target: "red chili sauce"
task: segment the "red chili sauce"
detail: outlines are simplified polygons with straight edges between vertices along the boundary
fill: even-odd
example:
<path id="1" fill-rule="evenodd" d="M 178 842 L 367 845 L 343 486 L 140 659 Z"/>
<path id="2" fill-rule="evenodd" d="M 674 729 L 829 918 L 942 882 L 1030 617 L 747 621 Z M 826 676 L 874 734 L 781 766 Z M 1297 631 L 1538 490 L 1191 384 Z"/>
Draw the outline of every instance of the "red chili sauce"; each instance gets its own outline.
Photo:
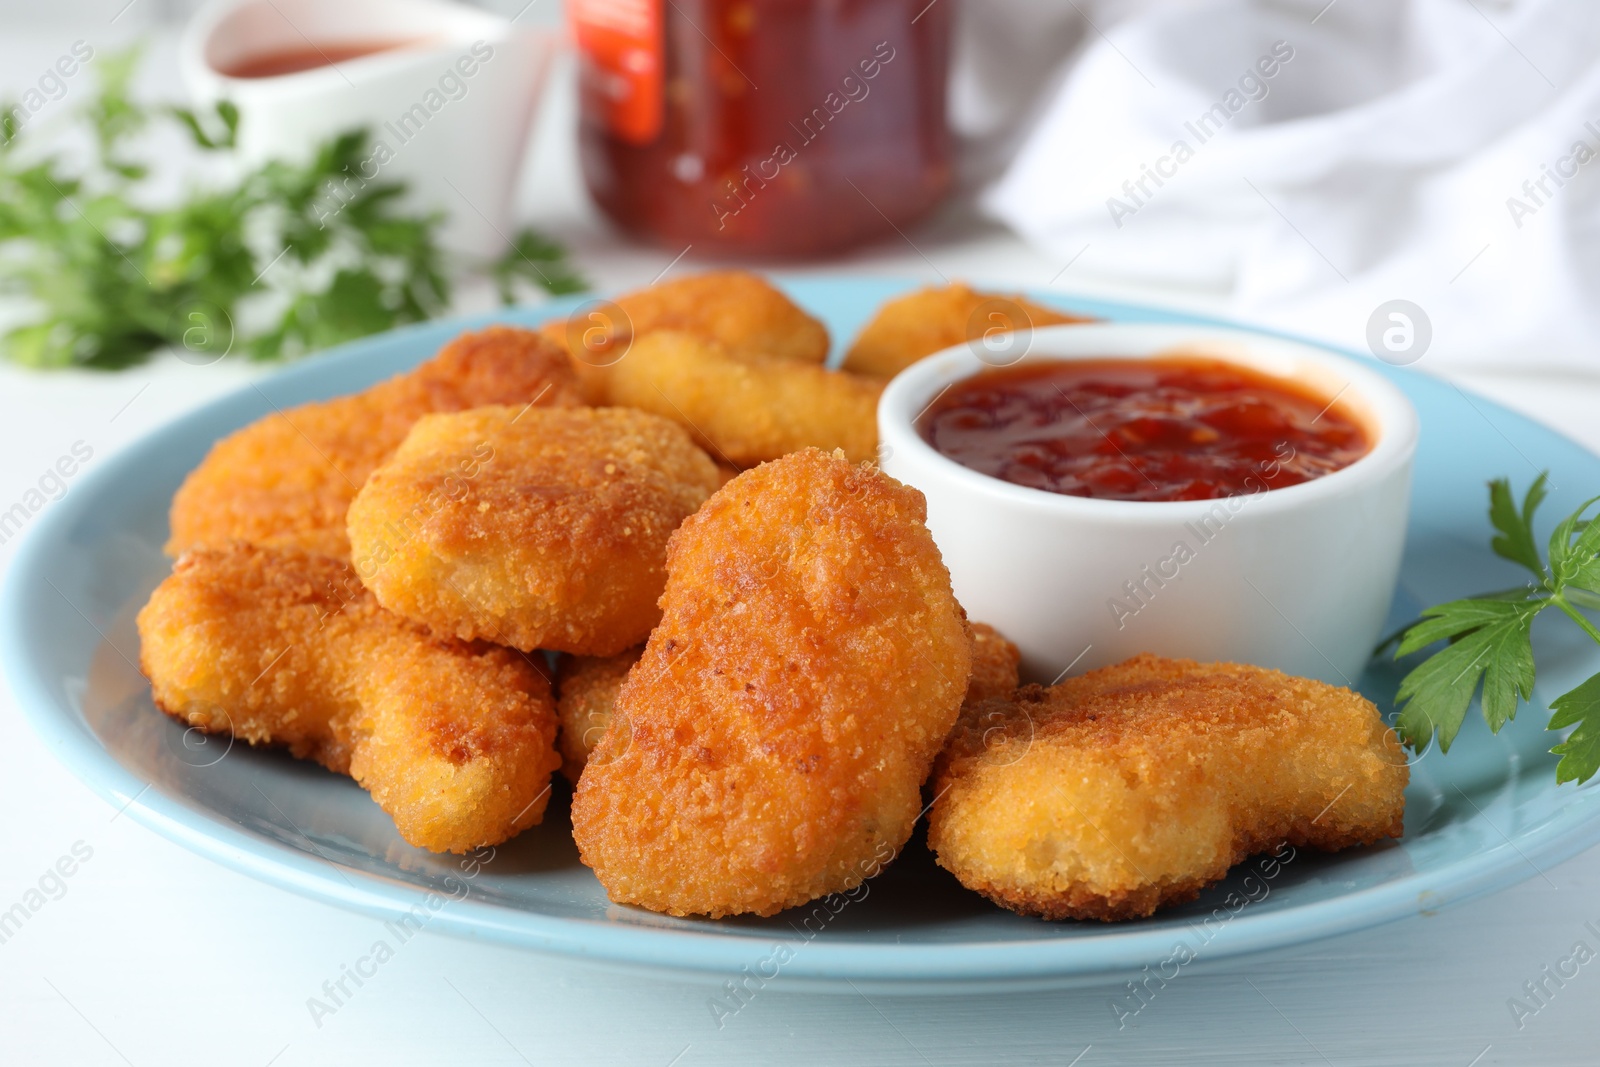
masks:
<path id="1" fill-rule="evenodd" d="M 1057 360 L 985 372 L 960 382 L 940 396 L 918 420 L 917 429 L 935 450 L 969 468 L 1015 484 L 1073 496 L 1132 501 L 1202 500 L 1248 494 L 1305 482 L 1345 467 L 1370 450 L 1364 429 L 1332 400 L 1293 383 L 1220 361 L 1199 358 Z"/>

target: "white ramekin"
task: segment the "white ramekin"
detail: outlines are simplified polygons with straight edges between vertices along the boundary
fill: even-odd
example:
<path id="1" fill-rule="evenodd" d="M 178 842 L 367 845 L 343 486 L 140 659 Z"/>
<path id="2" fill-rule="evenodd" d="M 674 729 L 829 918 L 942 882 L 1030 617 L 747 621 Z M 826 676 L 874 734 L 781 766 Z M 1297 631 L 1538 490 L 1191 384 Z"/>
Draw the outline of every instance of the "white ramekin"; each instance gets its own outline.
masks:
<path id="1" fill-rule="evenodd" d="M 226 98 L 239 108 L 238 156 L 251 166 L 272 159 L 304 162 L 325 139 L 365 126 L 371 136 L 370 150 L 353 173 L 325 192 L 316 207 L 319 222 L 371 182 L 405 181 L 407 206 L 445 215 L 439 241 L 446 249 L 471 257 L 491 258 L 504 248 L 512 229 L 515 185 L 542 80 L 556 46 L 555 34 L 517 27 L 500 15 L 438 0 L 211 0 L 186 24 L 177 64 L 190 95 L 204 106 Z M 223 73 L 235 61 L 268 52 L 343 42 L 407 41 L 408 46 L 277 77 L 235 78 Z"/>
<path id="2" fill-rule="evenodd" d="M 1164 325 L 1106 324 L 1036 329 L 1018 363 L 1080 358 L 1141 359 L 1167 355 L 1212 357 L 1301 383 L 1336 402 L 1365 426 L 1372 450 L 1344 469 L 1299 485 L 1213 501 L 1134 502 L 1079 498 L 1014 485 L 964 467 L 934 450 L 916 430 L 915 421 L 950 384 L 995 366 L 994 356 L 966 345 L 941 352 L 904 370 L 887 387 L 878 406 L 882 469 L 927 496 L 928 525 L 949 566 L 956 594 L 972 620 L 991 624 L 1022 649 L 1024 680 L 1046 682 L 1143 653 L 1250 663 L 1343 685 L 1354 685 L 1380 635 L 1401 565 L 1419 420 L 1407 397 L 1386 378 L 1356 360 L 1314 347 L 1242 331 Z"/>

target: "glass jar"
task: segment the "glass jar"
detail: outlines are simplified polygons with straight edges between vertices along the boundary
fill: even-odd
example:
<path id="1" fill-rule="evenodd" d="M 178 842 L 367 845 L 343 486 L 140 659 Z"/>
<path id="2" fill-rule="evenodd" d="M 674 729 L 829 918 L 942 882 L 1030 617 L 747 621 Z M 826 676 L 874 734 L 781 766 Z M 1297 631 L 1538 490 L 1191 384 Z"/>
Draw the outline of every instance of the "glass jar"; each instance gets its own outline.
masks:
<path id="1" fill-rule="evenodd" d="M 952 183 L 952 138 L 945 118 L 952 0 L 571 0 L 569 6 L 579 49 L 581 100 L 580 148 L 585 181 L 598 204 L 623 230 L 658 243 L 748 255 L 795 258 L 825 255 L 889 235 L 919 219 L 937 205 Z"/>

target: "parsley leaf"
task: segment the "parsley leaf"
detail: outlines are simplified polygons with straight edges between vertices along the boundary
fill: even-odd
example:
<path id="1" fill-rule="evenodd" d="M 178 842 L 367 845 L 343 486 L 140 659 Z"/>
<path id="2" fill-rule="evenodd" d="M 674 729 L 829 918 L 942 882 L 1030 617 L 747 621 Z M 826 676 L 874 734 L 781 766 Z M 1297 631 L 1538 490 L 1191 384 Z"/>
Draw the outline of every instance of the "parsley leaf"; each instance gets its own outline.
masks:
<path id="1" fill-rule="evenodd" d="M 553 295 L 562 295 L 583 291 L 588 288 L 587 282 L 565 262 L 565 253 L 561 247 L 531 229 L 523 229 L 518 234 L 505 254 L 492 266 L 491 273 L 503 304 L 510 305 L 516 300 L 518 280 L 540 286 Z"/>
<path id="2" fill-rule="evenodd" d="M 136 155 L 135 135 L 159 120 L 178 124 L 203 153 L 228 153 L 236 142 L 240 113 L 227 101 L 205 111 L 141 106 L 128 91 L 139 54 L 133 50 L 97 58 L 98 89 L 75 116 L 93 150 L 66 158 L 18 148 L 32 133 L 20 128 L 15 112 L 0 101 L 0 292 L 22 297 L 25 319 L 3 336 L 3 356 L 26 366 L 120 368 L 142 361 L 163 347 L 206 362 L 236 352 L 258 359 L 286 358 L 436 315 L 450 307 L 452 274 L 472 268 L 490 276 L 510 303 L 520 280 L 554 294 L 585 288 L 558 245 L 526 230 L 499 264 L 451 265 L 436 241 L 442 216 L 409 214 L 402 207 L 403 183 L 359 178 L 368 155 L 368 134 L 356 129 L 328 139 L 303 163 L 270 162 L 241 174 L 233 184 L 191 190 L 176 203 L 152 207 L 147 163 Z"/>
<path id="3" fill-rule="evenodd" d="M 1479 681 L 1483 681 L 1483 712 L 1494 732 L 1515 715 L 1517 699 L 1529 700 L 1536 675 L 1529 632 L 1533 618 L 1547 605 L 1543 601 L 1458 600 L 1427 609 L 1423 620 L 1406 632 L 1396 656 L 1406 655 L 1446 637 L 1453 642 L 1403 678 L 1397 696 L 1405 706 L 1397 725 L 1409 745 L 1420 750 L 1437 734 L 1442 751 L 1447 751 L 1461 725 Z"/>
<path id="4" fill-rule="evenodd" d="M 1546 575 L 1532 530 L 1533 513 L 1546 496 L 1547 473 L 1541 473 L 1526 493 L 1521 513 L 1517 511 L 1508 479 L 1497 479 L 1490 483 L 1490 523 L 1501 533 L 1490 542 L 1493 551 L 1504 558 L 1520 564 L 1532 571 L 1536 579 L 1543 581 Z"/>
<path id="5" fill-rule="evenodd" d="M 217 116 L 222 122 L 222 130 L 207 129 L 208 122 L 188 108 L 176 107 L 167 110 L 187 128 L 193 140 L 202 147 L 207 149 L 230 148 L 235 146 L 239 119 L 238 109 L 231 101 L 223 100 L 216 107 Z"/>
<path id="6" fill-rule="evenodd" d="M 1551 751 L 1562 757 L 1556 768 L 1557 783 L 1572 781 L 1585 782 L 1600 770 L 1600 673 L 1570 691 L 1555 699 L 1550 706 L 1553 713 L 1548 729 L 1554 730 L 1577 726 L 1564 742 L 1555 746 Z"/>
<path id="7" fill-rule="evenodd" d="M 1582 588 L 1590 588 L 1600 582 L 1600 526 L 1583 518 L 1583 514 L 1600 499 L 1596 497 L 1587 501 L 1553 531 L 1549 544 L 1550 567 L 1552 583 L 1559 589 L 1574 584 Z"/>
<path id="8" fill-rule="evenodd" d="M 1547 474 L 1539 475 L 1517 509 L 1508 479 L 1491 481 L 1489 518 L 1497 533 L 1492 542 L 1494 552 L 1529 569 L 1539 580 L 1519 590 L 1503 591 L 1437 605 L 1399 633 L 1395 658 L 1411 655 L 1443 639 L 1450 642 L 1403 677 L 1397 695 L 1402 708 L 1396 727 L 1407 744 L 1419 752 L 1437 735 L 1442 752 L 1448 750 L 1482 681 L 1482 713 L 1493 733 L 1514 717 L 1519 702 L 1530 700 L 1536 675 L 1530 628 L 1538 613 L 1554 605 L 1600 645 L 1600 631 L 1578 609 L 1600 606 L 1594 594 L 1600 593 L 1600 522 L 1584 516 L 1600 499 L 1592 497 L 1556 526 L 1548 542 L 1548 567 L 1541 557 L 1533 531 L 1533 516 L 1546 494 Z M 1562 757 L 1556 768 L 1557 782 L 1586 781 L 1600 771 L 1600 678 L 1600 673 L 1551 702 L 1550 731 L 1576 727 L 1552 752 Z"/>

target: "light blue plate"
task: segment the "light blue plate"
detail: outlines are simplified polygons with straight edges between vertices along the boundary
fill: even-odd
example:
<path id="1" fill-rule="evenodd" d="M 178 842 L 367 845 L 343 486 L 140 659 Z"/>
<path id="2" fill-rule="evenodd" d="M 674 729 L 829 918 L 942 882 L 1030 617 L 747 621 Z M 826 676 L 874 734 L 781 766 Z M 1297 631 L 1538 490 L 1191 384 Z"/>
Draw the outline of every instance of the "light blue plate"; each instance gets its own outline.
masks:
<path id="1" fill-rule="evenodd" d="M 169 568 L 161 552 L 171 494 L 215 439 L 279 407 L 353 391 L 419 362 L 457 332 L 496 319 L 530 323 L 571 310 L 577 299 L 526 311 L 418 326 L 351 344 L 193 412 L 96 467 L 37 523 L 15 561 L 0 607 L 0 662 L 21 706 L 51 749 L 94 789 L 140 822 L 208 857 L 287 889 L 389 919 L 419 906 L 428 928 L 616 965 L 742 978 L 749 988 L 778 974 L 787 988 L 856 986 L 906 992 L 1058 985 L 1111 980 L 1173 959 L 1175 944 L 1185 943 L 1197 969 L 1435 909 L 1515 883 L 1600 841 L 1600 789 L 1554 785 L 1546 702 L 1600 668 L 1600 652 L 1570 626 L 1536 627 L 1540 675 L 1533 705 L 1496 738 L 1474 713 L 1449 756 L 1429 753 L 1414 764 L 1404 837 L 1398 844 L 1332 856 L 1299 855 L 1267 876 L 1251 864 L 1193 904 L 1142 922 L 1114 925 L 1040 922 L 1004 912 L 958 886 L 915 840 L 863 898 L 838 910 L 796 909 L 768 920 L 689 921 L 612 905 L 575 854 L 561 786 L 545 823 L 477 861 L 429 854 L 404 844 L 390 821 L 354 783 L 281 753 L 198 739 L 155 710 L 139 671 L 134 614 Z M 1403 622 L 1428 603 L 1519 583 L 1520 572 L 1488 551 L 1485 480 L 1507 474 L 1521 487 L 1547 467 L 1556 487 L 1544 511 L 1552 523 L 1600 488 L 1600 458 L 1546 429 L 1431 377 L 1381 366 L 1415 401 L 1423 424 L 1407 554 L 1392 619 Z M 786 287 L 840 339 L 851 336 L 882 300 L 911 286 L 904 281 L 849 277 L 795 280 Z M 1202 322 L 1152 309 L 1038 293 L 1037 299 L 1119 321 Z M 1383 667 L 1364 675 L 1360 688 L 1387 710 L 1398 675 Z"/>

